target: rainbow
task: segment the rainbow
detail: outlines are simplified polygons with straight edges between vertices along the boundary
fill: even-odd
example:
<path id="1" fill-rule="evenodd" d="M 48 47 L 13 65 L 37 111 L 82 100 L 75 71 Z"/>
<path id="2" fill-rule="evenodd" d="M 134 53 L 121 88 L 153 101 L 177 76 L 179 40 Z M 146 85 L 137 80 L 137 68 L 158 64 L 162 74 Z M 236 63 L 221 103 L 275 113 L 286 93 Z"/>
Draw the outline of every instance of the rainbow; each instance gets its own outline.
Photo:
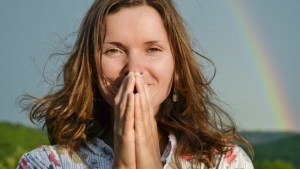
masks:
<path id="1" fill-rule="evenodd" d="M 280 78 L 276 72 L 275 66 L 272 63 L 271 54 L 262 36 L 259 31 L 258 26 L 251 17 L 243 1 L 230 1 L 230 7 L 236 20 L 242 35 L 243 35 L 244 41 L 248 47 L 254 63 L 261 75 L 261 79 L 266 92 L 267 98 L 279 129 L 279 130 L 284 131 L 292 131 L 296 130 L 296 124 L 293 120 L 293 112 L 290 105 L 288 104 L 288 100 L 285 94 L 285 92 L 280 80 Z"/>

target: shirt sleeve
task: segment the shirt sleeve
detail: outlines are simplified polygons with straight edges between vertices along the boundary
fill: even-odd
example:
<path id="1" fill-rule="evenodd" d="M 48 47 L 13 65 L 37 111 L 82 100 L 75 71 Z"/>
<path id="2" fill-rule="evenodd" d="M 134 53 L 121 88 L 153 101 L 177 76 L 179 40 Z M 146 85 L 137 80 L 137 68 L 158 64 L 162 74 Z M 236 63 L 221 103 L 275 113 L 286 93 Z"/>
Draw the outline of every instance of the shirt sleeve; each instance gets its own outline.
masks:
<path id="1" fill-rule="evenodd" d="M 49 148 L 51 147 L 45 147 L 43 146 L 24 154 L 19 161 L 18 166 L 15 168 L 20 169 L 34 169 L 38 168 L 53 169 L 61 169 L 61 167 L 57 153 Z"/>
<path id="2" fill-rule="evenodd" d="M 236 146 L 231 148 L 230 148 L 225 155 L 223 155 L 219 162 L 218 167 L 216 168 L 221 169 L 237 169 L 235 168 L 242 169 L 254 169 L 251 159 L 249 157 L 241 147 Z"/>

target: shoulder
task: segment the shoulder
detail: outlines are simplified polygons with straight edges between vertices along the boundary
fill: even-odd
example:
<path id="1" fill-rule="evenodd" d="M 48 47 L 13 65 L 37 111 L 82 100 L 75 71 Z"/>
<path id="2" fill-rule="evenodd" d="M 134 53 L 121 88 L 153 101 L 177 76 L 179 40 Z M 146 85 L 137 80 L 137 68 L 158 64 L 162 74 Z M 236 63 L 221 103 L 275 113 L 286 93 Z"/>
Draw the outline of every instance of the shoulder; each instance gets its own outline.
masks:
<path id="1" fill-rule="evenodd" d="M 60 169 L 69 167 L 78 168 L 83 168 L 83 163 L 80 159 L 78 155 L 74 152 L 69 151 L 61 146 L 56 145 L 52 146 L 48 145 L 46 147 L 45 145 L 37 148 L 29 152 L 24 154 L 19 161 L 17 168 L 20 169 L 42 168 L 53 168 Z"/>
<path id="2" fill-rule="evenodd" d="M 106 144 L 102 140 L 95 138 L 97 139 L 92 139 L 84 143 L 77 148 L 76 151 L 71 151 L 61 146 L 57 145 L 46 146 L 42 146 L 31 151 L 23 155 L 20 160 L 17 168 L 20 169 L 43 168 L 60 169 L 69 168 L 76 169 L 93 168 L 97 167 L 101 169 L 111 168 L 113 160 L 113 150 Z"/>
<path id="3" fill-rule="evenodd" d="M 226 147 L 227 151 L 225 154 L 217 156 L 217 160 L 216 165 L 213 169 L 254 169 L 253 165 L 251 160 L 244 150 L 240 147 L 236 145 L 234 145 L 230 147 Z M 165 162 L 164 169 L 178 168 L 176 166 L 175 156 L 174 152 L 176 148 L 177 142 L 177 141 L 174 135 L 170 134 L 169 137 L 169 143 L 170 145 L 166 152 L 168 152 L 162 156 L 162 161 Z M 192 168 L 192 162 L 191 164 L 193 157 L 190 155 L 181 155 L 183 156 L 179 156 L 179 162 L 183 167 L 184 168 Z M 203 169 L 208 168 L 206 167 L 205 167 L 204 163 L 198 163 L 196 168 Z"/>
<path id="4" fill-rule="evenodd" d="M 226 153 L 227 154 L 222 155 L 219 160 L 218 163 L 217 168 L 220 169 L 226 168 L 227 169 L 235 168 L 246 169 L 252 169 L 254 168 L 251 160 L 249 157 L 241 147 L 237 146 L 232 146 L 234 147 L 230 147 Z"/>

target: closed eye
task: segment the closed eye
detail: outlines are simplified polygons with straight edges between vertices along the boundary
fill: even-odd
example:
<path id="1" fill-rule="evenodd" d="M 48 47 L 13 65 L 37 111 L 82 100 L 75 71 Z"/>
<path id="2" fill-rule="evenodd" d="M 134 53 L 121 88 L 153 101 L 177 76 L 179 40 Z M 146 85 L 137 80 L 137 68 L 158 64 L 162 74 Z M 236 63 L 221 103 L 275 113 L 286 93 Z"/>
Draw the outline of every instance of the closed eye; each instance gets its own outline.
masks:
<path id="1" fill-rule="evenodd" d="M 163 51 L 159 48 L 154 47 L 150 48 L 147 50 L 148 53 L 157 52 Z"/>
<path id="2" fill-rule="evenodd" d="M 109 48 L 105 50 L 104 51 L 104 55 L 105 55 L 109 57 L 116 57 L 125 56 L 123 55 L 127 53 L 123 52 L 125 51 L 121 49 L 116 47 L 112 47 L 110 48 Z"/>
<path id="3" fill-rule="evenodd" d="M 107 50 L 103 53 L 106 54 L 113 54 L 121 51 L 117 50 L 119 49 L 113 48 L 111 48 Z"/>

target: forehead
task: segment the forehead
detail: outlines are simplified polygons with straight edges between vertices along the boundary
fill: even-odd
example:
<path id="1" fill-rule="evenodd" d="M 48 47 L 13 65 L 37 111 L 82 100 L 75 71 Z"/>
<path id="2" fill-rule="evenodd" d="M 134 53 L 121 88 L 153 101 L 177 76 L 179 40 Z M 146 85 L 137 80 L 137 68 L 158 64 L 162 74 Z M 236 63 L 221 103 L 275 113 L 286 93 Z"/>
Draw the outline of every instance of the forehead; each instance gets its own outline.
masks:
<path id="1" fill-rule="evenodd" d="M 118 12 L 107 15 L 105 22 L 105 39 L 115 39 L 126 40 L 134 38 L 136 40 L 147 40 L 151 39 L 160 40 L 164 40 L 164 41 L 168 40 L 167 33 L 165 29 L 163 21 L 161 17 L 157 11 L 153 8 L 144 4 L 143 6 L 127 7 L 121 8 Z"/>

